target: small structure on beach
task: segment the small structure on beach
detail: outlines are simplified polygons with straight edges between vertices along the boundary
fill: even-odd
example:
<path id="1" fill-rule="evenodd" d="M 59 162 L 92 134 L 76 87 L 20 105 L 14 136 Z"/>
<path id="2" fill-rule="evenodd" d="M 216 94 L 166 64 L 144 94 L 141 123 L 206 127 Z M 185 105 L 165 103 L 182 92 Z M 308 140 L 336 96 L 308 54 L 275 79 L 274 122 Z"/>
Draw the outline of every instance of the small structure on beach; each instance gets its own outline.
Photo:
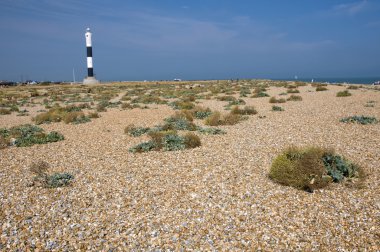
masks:
<path id="1" fill-rule="evenodd" d="M 87 58 L 87 68 L 88 76 L 83 80 L 83 84 L 98 84 L 99 82 L 94 76 L 93 66 L 92 53 L 92 34 L 90 30 L 90 28 L 87 28 L 85 35 L 86 40 Z"/>

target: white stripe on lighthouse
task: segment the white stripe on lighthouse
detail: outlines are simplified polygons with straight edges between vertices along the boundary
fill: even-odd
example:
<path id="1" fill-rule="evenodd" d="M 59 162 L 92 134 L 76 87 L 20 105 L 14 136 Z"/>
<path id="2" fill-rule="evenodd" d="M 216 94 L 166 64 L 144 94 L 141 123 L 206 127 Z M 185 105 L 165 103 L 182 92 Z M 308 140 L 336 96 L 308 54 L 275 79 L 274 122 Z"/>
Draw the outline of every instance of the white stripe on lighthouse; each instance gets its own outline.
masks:
<path id="1" fill-rule="evenodd" d="M 91 38 L 92 36 L 91 32 L 87 31 L 85 35 L 86 37 L 86 47 L 91 47 L 92 45 L 92 38 Z"/>
<path id="2" fill-rule="evenodd" d="M 93 66 L 92 57 L 87 57 L 87 67 L 89 68 L 93 68 Z"/>

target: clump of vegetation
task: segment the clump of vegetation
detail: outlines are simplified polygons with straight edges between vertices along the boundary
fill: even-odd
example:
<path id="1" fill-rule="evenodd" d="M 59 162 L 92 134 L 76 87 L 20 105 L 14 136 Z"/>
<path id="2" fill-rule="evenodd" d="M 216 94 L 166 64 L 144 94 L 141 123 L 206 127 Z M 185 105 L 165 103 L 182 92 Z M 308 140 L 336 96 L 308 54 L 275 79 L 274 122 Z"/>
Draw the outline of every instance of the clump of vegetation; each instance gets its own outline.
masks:
<path id="1" fill-rule="evenodd" d="M 209 135 L 213 135 L 226 134 L 226 132 L 220 129 L 216 128 L 211 128 L 197 127 L 197 131 L 203 134 Z"/>
<path id="2" fill-rule="evenodd" d="M 74 178 L 74 176 L 68 173 L 55 173 L 51 175 L 48 175 L 49 164 L 47 162 L 43 161 L 37 161 L 39 162 L 35 162 L 30 165 L 29 170 L 36 176 L 34 176 L 32 185 L 38 185 L 47 188 L 56 188 L 70 185 L 72 182 Z"/>
<path id="3" fill-rule="evenodd" d="M 278 106 L 274 106 L 276 105 L 272 106 L 272 111 L 284 111 L 284 109 L 282 107 Z"/>
<path id="4" fill-rule="evenodd" d="M 242 99 L 237 99 L 233 101 L 230 101 L 228 105 L 228 106 L 239 105 L 244 105 L 247 103 Z"/>
<path id="5" fill-rule="evenodd" d="M 134 137 L 137 137 L 142 135 L 148 132 L 151 129 L 148 127 L 136 127 L 135 125 L 131 124 L 124 129 L 124 133 Z"/>
<path id="6" fill-rule="evenodd" d="M 255 106 L 246 106 L 242 109 L 241 110 L 238 106 L 234 106 L 231 110 L 232 115 L 233 114 L 246 115 L 253 115 L 257 114 L 257 112 L 255 108 L 253 107 Z"/>
<path id="7" fill-rule="evenodd" d="M 211 126 L 228 125 L 232 125 L 236 124 L 245 118 L 238 114 L 234 114 L 230 113 L 222 116 L 220 112 L 216 111 L 217 112 L 213 112 L 205 121 L 205 124 Z"/>
<path id="8" fill-rule="evenodd" d="M 347 90 L 343 90 L 345 91 L 341 91 L 336 94 L 336 97 L 347 97 L 353 95 Z"/>
<path id="9" fill-rule="evenodd" d="M 100 118 L 100 115 L 96 112 L 91 112 L 93 113 L 89 113 L 88 116 L 90 118 Z"/>
<path id="10" fill-rule="evenodd" d="M 201 145 L 200 138 L 196 135 L 192 133 L 188 133 L 184 136 L 178 135 L 176 131 L 157 131 L 155 132 L 153 131 L 148 134 L 152 139 L 150 141 L 141 143 L 129 149 L 130 152 L 134 153 L 138 153 L 150 151 L 154 150 L 156 151 L 160 150 L 169 151 L 173 151 L 186 149 L 191 148 L 195 148 Z"/>
<path id="11" fill-rule="evenodd" d="M 169 103 L 169 107 L 170 105 L 173 109 L 178 110 L 190 110 L 194 108 L 195 106 L 195 104 L 189 101 L 185 101 L 179 100 L 180 101 L 176 101 Z"/>
<path id="12" fill-rule="evenodd" d="M 355 116 L 357 115 L 353 116 L 352 116 L 341 119 L 340 122 L 349 123 L 357 123 L 365 125 L 370 124 L 374 124 L 378 122 L 378 120 L 374 117 L 360 116 Z"/>
<path id="13" fill-rule="evenodd" d="M 159 127 L 160 128 L 161 128 L 164 130 L 187 130 L 192 131 L 196 130 L 196 126 L 192 121 L 192 116 L 190 121 L 188 118 L 185 114 L 181 113 L 176 113 L 175 115 L 168 118 L 164 119 L 165 123 L 164 125 Z"/>
<path id="14" fill-rule="evenodd" d="M 131 101 L 133 103 L 154 104 L 166 104 L 167 102 L 166 100 L 162 100 L 160 97 L 153 95 L 143 95 L 136 98 Z"/>
<path id="15" fill-rule="evenodd" d="M 322 188 L 333 182 L 339 182 L 356 178 L 363 178 L 363 173 L 360 167 L 345 159 L 345 158 L 335 154 L 333 150 L 316 147 L 299 148 L 295 147 L 289 147 L 278 156 L 276 158 L 273 162 L 269 173 L 269 177 L 276 182 L 285 185 L 294 187 L 305 191 L 312 192 L 317 189 Z"/>
<path id="16" fill-rule="evenodd" d="M 359 86 L 355 85 L 350 85 L 346 88 L 348 89 L 355 90 L 359 89 Z"/>
<path id="17" fill-rule="evenodd" d="M 276 97 L 271 97 L 269 101 L 271 103 L 285 103 L 286 101 L 284 98 L 276 99 Z"/>
<path id="18" fill-rule="evenodd" d="M 0 115 L 4 115 L 11 114 L 12 111 L 9 109 L 4 108 L 0 108 Z"/>
<path id="19" fill-rule="evenodd" d="M 366 101 L 368 102 L 363 106 L 368 107 L 375 107 L 375 103 L 377 102 L 371 100 L 370 101 Z"/>
<path id="20" fill-rule="evenodd" d="M 289 101 L 302 101 L 302 97 L 297 95 L 292 95 L 286 100 Z"/>
<path id="21" fill-rule="evenodd" d="M 253 98 L 258 98 L 265 97 L 269 97 L 269 96 L 266 92 L 262 91 L 258 91 L 260 92 L 255 93 L 250 97 Z"/>
<path id="22" fill-rule="evenodd" d="M 204 119 L 206 118 L 212 114 L 212 111 L 208 108 L 204 108 L 199 106 L 195 106 L 191 111 L 191 112 L 195 118 L 200 119 Z"/>
<path id="23" fill-rule="evenodd" d="M 18 147 L 26 147 L 31 146 L 35 144 L 47 144 L 47 143 L 60 141 L 64 139 L 63 135 L 57 132 L 53 131 L 48 134 L 44 133 L 44 129 L 34 125 L 26 124 L 24 125 L 16 126 L 9 129 L 5 128 L 0 128 L 0 135 L 3 139 L 2 141 L 7 143 L 7 145 L 14 145 Z"/>
<path id="24" fill-rule="evenodd" d="M 92 120 L 87 116 L 85 116 L 85 115 L 81 110 L 85 107 L 81 106 L 73 106 L 61 107 L 57 106 L 52 108 L 49 111 L 39 114 L 32 119 L 36 124 L 40 124 L 47 123 L 64 121 L 66 123 L 71 123 L 76 124 L 89 122 Z"/>
<path id="25" fill-rule="evenodd" d="M 318 92 L 321 91 L 327 91 L 328 89 L 326 87 L 318 85 L 316 88 L 316 92 L 317 90 Z"/>
<path id="26" fill-rule="evenodd" d="M 221 96 L 217 97 L 217 100 L 222 101 L 228 101 L 230 102 L 238 100 L 233 96 L 229 96 L 229 95 L 227 96 Z"/>
<path id="27" fill-rule="evenodd" d="M 287 90 L 287 93 L 300 93 L 300 91 L 299 90 L 294 88 L 291 88 Z"/>

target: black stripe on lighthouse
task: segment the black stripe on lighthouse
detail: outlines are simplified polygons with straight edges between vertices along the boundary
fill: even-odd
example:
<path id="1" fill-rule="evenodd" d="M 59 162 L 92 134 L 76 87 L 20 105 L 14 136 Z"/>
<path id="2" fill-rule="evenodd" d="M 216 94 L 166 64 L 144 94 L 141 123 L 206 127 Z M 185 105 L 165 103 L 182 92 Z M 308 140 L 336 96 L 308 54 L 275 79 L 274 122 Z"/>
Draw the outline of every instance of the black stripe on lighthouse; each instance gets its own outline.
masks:
<path id="1" fill-rule="evenodd" d="M 92 47 L 87 47 L 87 57 L 92 57 Z"/>

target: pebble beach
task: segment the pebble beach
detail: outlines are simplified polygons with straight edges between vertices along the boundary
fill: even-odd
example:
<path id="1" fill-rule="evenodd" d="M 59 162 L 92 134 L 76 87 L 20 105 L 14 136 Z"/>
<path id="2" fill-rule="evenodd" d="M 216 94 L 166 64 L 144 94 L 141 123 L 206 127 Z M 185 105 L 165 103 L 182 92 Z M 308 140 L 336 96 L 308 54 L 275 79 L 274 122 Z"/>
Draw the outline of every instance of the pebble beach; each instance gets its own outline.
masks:
<path id="1" fill-rule="evenodd" d="M 347 86 L 328 85 L 326 91 L 318 92 L 310 84 L 298 87 L 302 101 L 288 101 L 279 105 L 285 110 L 280 112 L 273 111 L 268 97 L 257 98 L 243 97 L 247 105 L 255 107 L 258 113 L 235 125 L 218 127 L 227 133 L 223 135 L 199 135 L 202 145 L 196 148 L 177 151 L 154 151 L 142 153 L 132 153 L 128 151 L 132 146 L 147 140 L 148 136 L 133 137 L 124 133 L 124 128 L 130 124 L 143 127 L 153 127 L 175 112 L 165 104 L 150 104 L 147 109 L 136 108 L 125 110 L 115 107 L 99 113 L 101 117 L 86 123 L 74 125 L 62 122 L 38 125 L 46 131 L 58 131 L 64 135 L 65 140 L 53 143 L 0 149 L 0 251 L 380 251 L 380 123 L 367 125 L 339 122 L 342 118 L 355 115 L 364 115 L 380 118 L 380 91 L 370 86 L 351 90 L 351 97 L 336 97 L 337 92 L 346 90 Z M 362 167 L 366 176 L 360 188 L 334 183 L 325 188 L 310 193 L 274 183 L 268 176 L 272 161 L 285 148 L 292 145 L 301 146 L 314 145 L 333 149 Z M 30 163 L 42 159 L 50 164 L 50 172 L 68 172 L 76 178 L 70 186 L 57 188 L 46 188 L 29 185 L 33 175 L 29 170 Z M 29 107 L 29 116 L 0 115 L 0 129 L 30 123 L 43 106 Z M 226 102 L 215 99 L 197 99 L 198 105 L 225 113 Z M 271 86 L 267 90 L 268 96 L 276 96 L 287 91 L 285 87 Z M 121 92 L 112 99 L 117 102 L 123 96 Z M 203 125 L 203 121 L 196 119 L 194 124 Z M 375 106 L 365 106 L 369 102 Z"/>

